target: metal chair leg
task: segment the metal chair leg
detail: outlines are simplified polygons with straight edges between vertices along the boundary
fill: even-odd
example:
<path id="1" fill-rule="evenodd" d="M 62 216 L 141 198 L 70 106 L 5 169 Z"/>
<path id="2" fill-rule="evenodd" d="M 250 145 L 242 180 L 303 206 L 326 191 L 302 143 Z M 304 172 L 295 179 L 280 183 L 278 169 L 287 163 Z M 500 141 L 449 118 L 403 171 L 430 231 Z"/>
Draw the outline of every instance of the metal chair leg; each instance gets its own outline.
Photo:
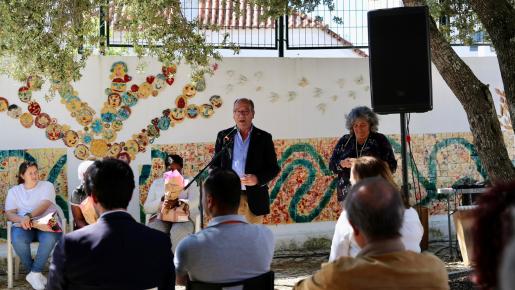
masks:
<path id="1" fill-rule="evenodd" d="M 14 259 L 14 276 L 15 280 L 19 279 L 20 260 L 21 259 L 17 256 L 15 256 Z"/>

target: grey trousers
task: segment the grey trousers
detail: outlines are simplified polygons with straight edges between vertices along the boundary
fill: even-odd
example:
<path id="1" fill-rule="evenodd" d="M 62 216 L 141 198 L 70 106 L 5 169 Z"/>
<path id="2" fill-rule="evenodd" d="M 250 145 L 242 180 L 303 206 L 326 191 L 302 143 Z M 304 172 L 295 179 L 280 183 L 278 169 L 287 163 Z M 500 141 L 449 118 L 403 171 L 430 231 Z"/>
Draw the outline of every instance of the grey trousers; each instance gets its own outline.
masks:
<path id="1" fill-rule="evenodd" d="M 194 225 L 192 221 L 177 223 L 168 222 L 156 219 L 148 224 L 149 227 L 170 235 L 172 247 L 172 251 L 175 255 L 175 250 L 179 242 L 187 236 L 194 232 Z"/>

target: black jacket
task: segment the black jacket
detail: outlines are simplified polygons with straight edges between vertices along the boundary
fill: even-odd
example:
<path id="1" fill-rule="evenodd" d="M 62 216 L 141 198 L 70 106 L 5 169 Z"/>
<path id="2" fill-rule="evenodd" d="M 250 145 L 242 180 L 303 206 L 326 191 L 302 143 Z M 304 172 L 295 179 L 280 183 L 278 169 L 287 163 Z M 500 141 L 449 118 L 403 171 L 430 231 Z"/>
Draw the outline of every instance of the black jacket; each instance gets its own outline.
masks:
<path id="1" fill-rule="evenodd" d="M 272 139 L 272 135 L 253 126 L 250 136 L 250 142 L 247 155 L 245 170 L 245 174 L 253 174 L 257 176 L 258 182 L 257 186 L 246 186 L 246 191 L 250 210 L 255 215 L 264 215 L 270 213 L 270 205 L 268 189 L 268 183 L 277 176 L 280 170 L 278 164 L 274 145 Z M 233 126 L 218 133 L 215 146 L 215 153 L 221 151 L 225 143 L 228 149 L 222 152 L 221 156 L 214 161 L 212 168 L 219 167 L 225 169 L 232 169 L 232 158 L 234 143 L 233 141 L 236 133 Z"/>
<path id="2" fill-rule="evenodd" d="M 71 289 L 75 290 L 120 289 L 150 289 L 156 287 L 160 289 L 174 289 L 175 279 L 175 273 L 170 238 L 157 230 L 151 229 L 137 222 L 127 212 L 113 212 L 101 217 L 96 223 L 65 235 L 57 245 L 54 251 L 46 288 L 50 290 Z"/>

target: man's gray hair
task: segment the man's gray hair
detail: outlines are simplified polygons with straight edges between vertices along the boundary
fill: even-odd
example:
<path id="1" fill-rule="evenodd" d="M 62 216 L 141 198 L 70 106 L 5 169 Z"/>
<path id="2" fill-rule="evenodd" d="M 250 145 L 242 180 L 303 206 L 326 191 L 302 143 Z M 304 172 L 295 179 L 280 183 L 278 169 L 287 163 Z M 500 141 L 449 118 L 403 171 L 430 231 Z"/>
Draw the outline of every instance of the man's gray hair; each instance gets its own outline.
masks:
<path id="1" fill-rule="evenodd" d="M 350 223 L 360 230 L 369 241 L 373 241 L 382 240 L 400 237 L 400 230 L 403 222 L 404 214 L 404 207 L 402 202 L 400 193 L 387 181 L 380 177 L 373 177 L 363 179 L 354 185 L 346 199 L 345 206 Z"/>
<path id="2" fill-rule="evenodd" d="M 360 119 L 365 119 L 369 124 L 371 133 L 372 132 L 377 132 L 378 130 L 378 124 L 379 122 L 377 114 L 374 113 L 371 109 L 366 106 L 360 106 L 352 109 L 346 116 L 346 127 L 353 135 L 353 130 L 352 128 L 357 119 L 362 118 Z"/>
<path id="3" fill-rule="evenodd" d="M 251 107 L 251 111 L 254 112 L 254 103 L 251 99 L 245 98 L 238 98 L 234 101 L 233 106 L 237 104 L 238 103 L 245 103 L 249 105 Z"/>

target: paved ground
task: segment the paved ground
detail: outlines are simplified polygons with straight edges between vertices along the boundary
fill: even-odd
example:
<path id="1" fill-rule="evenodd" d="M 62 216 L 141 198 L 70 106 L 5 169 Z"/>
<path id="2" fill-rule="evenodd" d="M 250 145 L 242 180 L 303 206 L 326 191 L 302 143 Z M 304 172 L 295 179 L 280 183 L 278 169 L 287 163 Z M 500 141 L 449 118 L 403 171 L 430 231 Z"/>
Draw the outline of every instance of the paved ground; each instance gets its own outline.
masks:
<path id="1" fill-rule="evenodd" d="M 277 252 L 272 265 L 272 268 L 276 274 L 275 289 L 280 290 L 284 290 L 291 289 L 296 282 L 309 276 L 320 268 L 320 264 L 326 262 L 328 258 L 328 253 L 327 249 L 321 249 L 319 250 L 301 250 L 283 251 Z M 434 244 L 430 247 L 431 252 L 438 252 L 438 256 L 446 262 L 448 272 L 450 273 L 450 289 L 463 290 L 475 289 L 469 280 L 470 268 L 466 267 L 460 262 L 453 262 L 449 261 L 449 257 L 445 256 L 446 251 L 437 251 L 443 245 L 439 244 Z M 20 274 L 20 278 L 15 283 L 14 289 L 21 290 L 30 290 L 31 288 L 24 279 L 25 276 Z M 5 289 L 7 282 L 7 277 L 4 270 L 5 268 L 0 268 L 0 289 Z M 182 287 L 176 287 L 177 290 L 185 288 Z"/>

